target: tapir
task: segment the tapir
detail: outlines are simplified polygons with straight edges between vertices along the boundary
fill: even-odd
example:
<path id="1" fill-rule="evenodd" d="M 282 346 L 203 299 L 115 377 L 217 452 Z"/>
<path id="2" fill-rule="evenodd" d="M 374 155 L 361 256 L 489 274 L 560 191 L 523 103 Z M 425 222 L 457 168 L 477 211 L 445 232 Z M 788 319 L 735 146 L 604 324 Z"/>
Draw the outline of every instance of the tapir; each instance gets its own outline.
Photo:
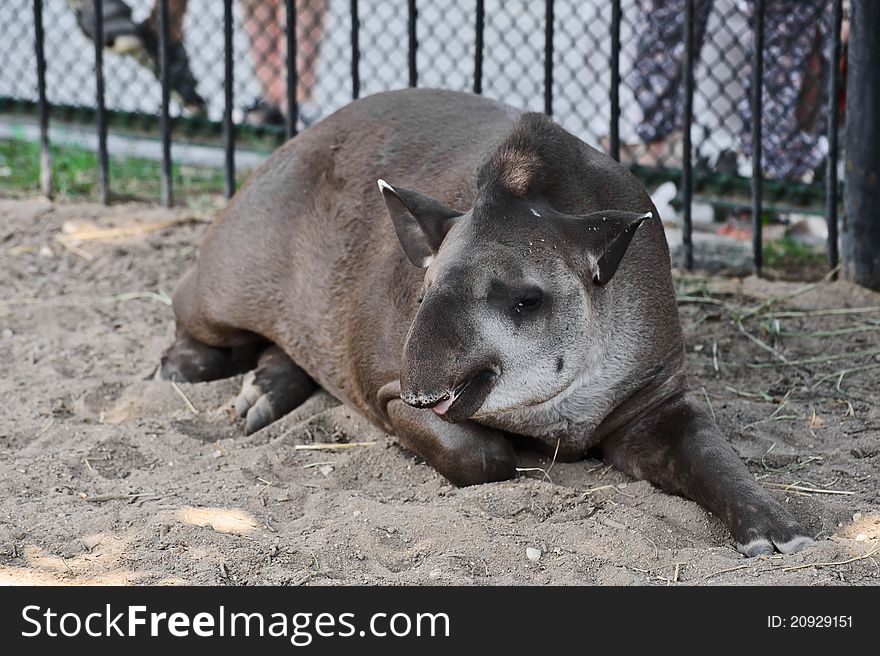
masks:
<path id="1" fill-rule="evenodd" d="M 164 379 L 197 382 L 246 373 L 235 405 L 249 434 L 284 416 L 321 387 L 397 438 L 455 485 L 464 486 L 515 478 L 518 456 L 512 442 L 526 438 L 564 462 L 582 459 L 589 450 L 633 477 L 694 500 L 719 517 L 744 555 L 797 552 L 813 542 L 802 527 L 758 484 L 720 432 L 705 407 L 690 394 L 684 368 L 684 349 L 664 228 L 648 193 L 629 171 L 541 114 L 524 112 L 484 97 L 443 90 L 412 89 L 381 93 L 352 102 L 283 145 L 259 167 L 207 230 L 194 268 L 183 277 L 173 294 L 177 339 L 163 357 L 157 374 Z"/>

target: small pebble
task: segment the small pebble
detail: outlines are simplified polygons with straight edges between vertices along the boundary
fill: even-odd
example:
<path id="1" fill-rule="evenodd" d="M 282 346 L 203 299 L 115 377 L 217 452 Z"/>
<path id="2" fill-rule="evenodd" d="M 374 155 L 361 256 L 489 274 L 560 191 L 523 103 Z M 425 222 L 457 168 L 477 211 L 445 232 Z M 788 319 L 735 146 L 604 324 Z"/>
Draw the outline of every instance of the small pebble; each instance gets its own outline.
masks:
<path id="1" fill-rule="evenodd" d="M 541 550 L 533 547 L 528 547 L 526 550 L 526 555 L 529 560 L 533 562 L 537 562 L 541 557 L 542 553 Z"/>
<path id="2" fill-rule="evenodd" d="M 858 534 L 855 538 L 857 542 L 863 542 L 868 540 L 868 538 L 866 534 Z"/>
<path id="3" fill-rule="evenodd" d="M 103 537 L 99 534 L 100 535 L 95 535 L 85 536 L 80 540 L 84 548 L 90 552 L 101 543 Z"/>
<path id="4" fill-rule="evenodd" d="M 853 522 L 857 522 L 862 519 L 862 514 L 861 512 L 857 512 L 852 515 Z"/>

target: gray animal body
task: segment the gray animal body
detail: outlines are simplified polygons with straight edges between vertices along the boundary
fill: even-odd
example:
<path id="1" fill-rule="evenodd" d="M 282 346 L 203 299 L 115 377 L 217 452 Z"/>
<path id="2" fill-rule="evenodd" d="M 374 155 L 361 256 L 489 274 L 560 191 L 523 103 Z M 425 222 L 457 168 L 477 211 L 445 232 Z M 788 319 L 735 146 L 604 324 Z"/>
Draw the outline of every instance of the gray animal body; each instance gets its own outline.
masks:
<path id="1" fill-rule="evenodd" d="M 756 483 L 704 410 L 689 394 L 683 367 L 683 346 L 664 231 L 648 193 L 626 169 L 545 118 L 470 94 L 416 89 L 378 94 L 352 103 L 285 144 L 258 169 L 207 231 L 196 267 L 184 277 L 173 296 L 179 334 L 159 368 L 164 378 L 199 382 L 247 371 L 236 406 L 252 433 L 302 403 L 319 385 L 393 435 L 455 484 L 468 485 L 515 477 L 516 459 L 510 436 L 525 436 L 563 460 L 579 460 L 591 449 L 624 471 L 699 502 L 725 522 L 743 554 L 794 552 L 812 543 L 800 525 Z"/>

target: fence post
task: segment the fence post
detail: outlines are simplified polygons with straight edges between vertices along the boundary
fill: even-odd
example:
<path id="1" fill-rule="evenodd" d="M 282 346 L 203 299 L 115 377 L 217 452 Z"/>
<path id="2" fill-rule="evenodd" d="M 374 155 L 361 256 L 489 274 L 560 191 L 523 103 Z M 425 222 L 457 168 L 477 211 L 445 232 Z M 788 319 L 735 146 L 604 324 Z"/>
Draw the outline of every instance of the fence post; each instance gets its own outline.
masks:
<path id="1" fill-rule="evenodd" d="M 45 80 L 46 66 L 44 51 L 44 31 L 42 10 L 43 6 L 43 0 L 34 0 L 35 45 L 37 68 L 38 94 L 38 108 L 40 135 L 40 182 L 41 192 L 48 198 L 51 194 L 51 158 L 49 148 L 48 125 L 48 105 Z"/>
<path id="2" fill-rule="evenodd" d="M 416 87 L 418 83 L 417 62 L 417 50 L 418 46 L 417 35 L 417 19 L 418 13 L 416 0 L 408 0 L 408 62 L 409 80 L 408 82 L 410 87 Z"/>
<path id="3" fill-rule="evenodd" d="M 286 0 L 285 6 L 286 62 L 286 88 L 287 110 L 285 125 L 286 129 L 286 139 L 296 136 L 299 111 L 297 95 L 298 80 L 298 56 L 297 33 L 297 21 L 301 19 L 297 14 L 296 0 Z"/>
<path id="4" fill-rule="evenodd" d="M 845 212 L 842 224 L 842 255 L 844 278 L 880 292 L 880 127 L 877 120 L 880 109 L 880 38 L 877 28 L 880 23 L 880 4 L 874 0 L 853 0 L 850 21 L 845 122 L 846 160 L 846 171 L 844 200 Z"/>
<path id="5" fill-rule="evenodd" d="M 554 5 L 553 0 L 545 0 L 545 41 L 544 64 L 545 68 L 544 85 L 544 113 L 551 117 L 553 112 L 553 66 L 554 44 Z"/>
<path id="6" fill-rule="evenodd" d="M 96 104 L 96 119 L 98 162 L 98 196 L 101 204 L 108 204 L 108 175 L 109 163 L 107 145 L 107 129 L 104 82 L 103 62 L 104 32 L 103 0 L 94 0 L 95 24 L 94 44 L 95 62 Z"/>
<path id="7" fill-rule="evenodd" d="M 484 44 L 485 18 L 485 13 L 484 0 L 477 0 L 476 4 L 475 31 L 475 56 L 474 85 L 473 89 L 475 94 L 482 94 L 483 86 L 483 66 Z"/>
<path id="8" fill-rule="evenodd" d="M 619 136 L 620 114 L 620 99 L 619 95 L 620 85 L 620 48 L 621 0 L 614 0 L 612 4 L 610 65 L 611 71 L 610 94 L 610 137 L 609 154 L 615 161 L 620 161 L 620 141 Z"/>
<path id="9" fill-rule="evenodd" d="M 682 191 L 683 204 L 682 209 L 682 241 L 685 270 L 693 270 L 693 225 L 692 218 L 693 196 L 693 155 L 692 140 L 695 56 L 694 27 L 695 0 L 687 0 L 685 7 L 685 18 L 683 76 L 684 80 L 683 117 Z"/>
<path id="10" fill-rule="evenodd" d="M 232 116 L 234 97 L 233 36 L 233 25 L 232 0 L 224 0 L 224 15 L 223 22 L 224 44 L 224 101 L 223 134 L 225 161 L 224 194 L 227 199 L 231 198 L 235 192 L 235 130 Z"/>
<path id="11" fill-rule="evenodd" d="M 762 216 L 763 151 L 762 138 L 763 106 L 762 100 L 763 84 L 764 28 L 765 0 L 755 0 L 754 5 L 754 39 L 752 69 L 751 109 L 752 129 L 752 163 L 751 200 L 753 229 L 752 242 L 755 273 L 760 276 L 763 268 Z"/>
<path id="12" fill-rule="evenodd" d="M 171 207 L 173 203 L 172 178 L 171 143 L 170 92 L 169 47 L 169 9 L 168 0 L 160 0 L 159 23 L 159 48 L 161 95 L 160 122 L 162 159 L 161 168 L 161 201 L 163 206 Z"/>
<path id="13" fill-rule="evenodd" d="M 359 41 L 360 27 L 358 0 L 351 0 L 350 8 L 351 12 L 351 66 L 352 88 L 352 99 L 358 99 L 360 95 L 360 45 Z"/>
<path id="14" fill-rule="evenodd" d="M 826 218 L 828 230 L 828 241 L 827 248 L 830 269 L 834 269 L 839 264 L 838 239 L 838 205 L 839 201 L 838 182 L 839 134 L 839 91 L 841 54 L 842 0 L 833 0 L 831 46 L 828 98 L 828 156 L 826 172 Z"/>

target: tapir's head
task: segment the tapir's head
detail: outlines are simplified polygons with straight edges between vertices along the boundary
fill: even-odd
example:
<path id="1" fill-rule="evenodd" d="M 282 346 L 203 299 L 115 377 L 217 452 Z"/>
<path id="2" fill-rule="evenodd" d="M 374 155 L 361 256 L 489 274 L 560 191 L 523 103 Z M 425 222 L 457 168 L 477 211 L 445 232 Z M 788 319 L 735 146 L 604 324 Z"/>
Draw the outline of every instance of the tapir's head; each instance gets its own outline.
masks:
<path id="1" fill-rule="evenodd" d="M 469 212 L 459 212 L 426 195 L 393 187 L 381 179 L 379 185 L 402 248 L 413 265 L 426 269 L 419 307 L 405 342 L 401 374 L 401 397 L 408 405 L 432 409 L 449 422 L 491 416 L 543 403 L 566 389 L 585 368 L 590 355 L 587 345 L 597 328 L 591 299 L 615 274 L 640 224 L 652 215 L 609 210 L 579 217 L 556 212 L 546 200 L 509 197 L 480 198 Z"/>

